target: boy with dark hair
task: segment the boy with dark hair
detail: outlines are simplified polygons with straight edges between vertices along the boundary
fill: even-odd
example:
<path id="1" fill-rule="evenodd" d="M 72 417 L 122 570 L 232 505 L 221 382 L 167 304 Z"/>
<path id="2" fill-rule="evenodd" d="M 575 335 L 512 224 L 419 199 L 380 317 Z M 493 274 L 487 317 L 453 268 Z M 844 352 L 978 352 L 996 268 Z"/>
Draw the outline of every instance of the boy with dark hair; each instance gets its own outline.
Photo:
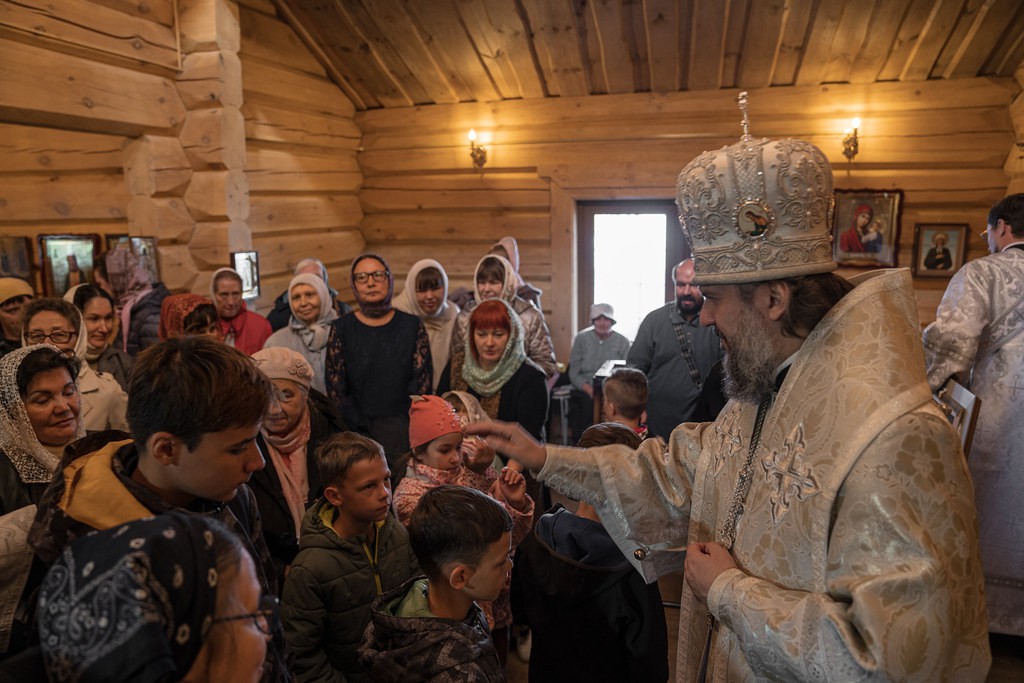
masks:
<path id="1" fill-rule="evenodd" d="M 539 519 L 533 533 L 520 547 L 512 587 L 513 609 L 524 616 L 534 636 L 529 663 L 529 680 L 533 683 L 585 682 L 602 680 L 664 683 L 668 678 L 667 629 L 658 584 L 646 584 L 642 576 L 635 571 L 603 526 L 592 504 L 581 501 L 575 515 L 558 504 Z M 616 444 L 635 450 L 643 441 L 633 430 L 621 424 L 606 422 L 587 428 L 578 444 L 581 449 Z"/>
<path id="2" fill-rule="evenodd" d="M 360 659 L 374 681 L 490 682 L 506 680 L 488 630 L 486 619 L 476 601 L 493 601 L 507 581 L 512 565 L 510 556 L 512 519 L 499 503 L 482 492 L 461 486 L 443 485 L 426 492 L 414 512 L 409 529 L 410 542 L 426 578 L 417 578 L 373 601 L 371 619 L 360 648 Z"/>
<path id="3" fill-rule="evenodd" d="M 254 496 L 245 482 L 266 463 L 254 442 L 274 389 L 247 355 L 204 336 L 169 340 L 148 348 L 137 357 L 130 383 L 127 415 L 132 434 L 115 431 L 98 432 L 67 447 L 61 471 L 44 493 L 28 538 L 40 561 L 50 565 L 70 542 L 91 531 L 108 529 L 135 520 L 174 510 L 214 516 L 238 535 L 254 559 L 264 594 L 275 595 L 277 590 Z M 268 646 L 263 680 L 291 680 L 282 658 L 285 644 L 279 630 Z"/>
<path id="4" fill-rule="evenodd" d="M 299 681 L 363 681 L 368 677 L 358 660 L 357 649 L 370 618 L 370 603 L 382 594 L 395 588 L 420 573 L 404 526 L 391 515 L 390 472 L 382 447 L 375 441 L 350 431 L 333 436 L 316 451 L 320 478 L 325 485 L 324 496 L 310 507 L 303 520 L 299 549 L 285 581 L 281 609 L 286 639 L 296 657 L 292 669 Z"/>

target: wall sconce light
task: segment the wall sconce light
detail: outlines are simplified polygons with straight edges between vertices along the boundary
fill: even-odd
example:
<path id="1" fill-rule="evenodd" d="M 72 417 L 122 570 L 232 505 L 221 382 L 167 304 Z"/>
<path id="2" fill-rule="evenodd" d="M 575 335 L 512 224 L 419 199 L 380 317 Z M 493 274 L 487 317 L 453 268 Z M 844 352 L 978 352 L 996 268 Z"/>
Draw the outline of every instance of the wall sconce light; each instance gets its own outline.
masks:
<path id="1" fill-rule="evenodd" d="M 473 164 L 476 168 L 481 168 L 486 164 L 487 158 L 487 152 L 485 147 L 476 144 L 477 134 L 475 130 L 471 129 L 467 135 L 471 145 L 471 150 L 470 154 Z"/>
<path id="2" fill-rule="evenodd" d="M 861 122 L 859 118 L 852 119 L 852 129 L 846 129 L 842 143 L 842 152 L 851 164 L 859 150 L 859 145 L 858 132 Z"/>

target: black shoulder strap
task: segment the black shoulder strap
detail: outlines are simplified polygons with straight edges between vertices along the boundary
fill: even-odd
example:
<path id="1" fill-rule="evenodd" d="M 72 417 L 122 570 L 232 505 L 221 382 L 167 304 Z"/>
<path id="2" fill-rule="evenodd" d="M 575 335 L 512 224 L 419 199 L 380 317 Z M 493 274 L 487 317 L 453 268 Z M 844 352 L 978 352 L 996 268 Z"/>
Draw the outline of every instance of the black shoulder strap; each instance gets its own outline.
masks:
<path id="1" fill-rule="evenodd" d="M 691 379 L 698 390 L 702 389 L 703 380 L 698 369 L 693 353 L 687 338 L 683 323 L 679 322 L 672 323 L 680 348 L 681 354 L 686 361 Z"/>

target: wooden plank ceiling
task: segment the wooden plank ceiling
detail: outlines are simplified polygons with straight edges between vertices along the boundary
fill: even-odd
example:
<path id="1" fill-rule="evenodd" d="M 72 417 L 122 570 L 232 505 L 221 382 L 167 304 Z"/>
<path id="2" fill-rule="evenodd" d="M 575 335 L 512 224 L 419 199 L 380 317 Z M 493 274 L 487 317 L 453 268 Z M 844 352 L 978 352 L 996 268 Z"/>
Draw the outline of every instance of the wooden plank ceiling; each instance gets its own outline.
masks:
<path id="1" fill-rule="evenodd" d="M 1011 76 L 1024 62 L 1024 3 L 1020 0 L 274 0 L 276 6 L 360 110 L 442 103 L 476 102 L 614 93 L 659 92 L 835 83 L 905 82 L 985 76 Z"/>

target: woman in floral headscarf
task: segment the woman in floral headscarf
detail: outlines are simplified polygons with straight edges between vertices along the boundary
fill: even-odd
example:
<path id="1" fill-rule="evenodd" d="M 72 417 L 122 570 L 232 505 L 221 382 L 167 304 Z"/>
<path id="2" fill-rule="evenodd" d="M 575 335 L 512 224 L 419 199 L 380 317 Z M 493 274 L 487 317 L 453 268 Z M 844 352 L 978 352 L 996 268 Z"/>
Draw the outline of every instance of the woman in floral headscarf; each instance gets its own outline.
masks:
<path id="1" fill-rule="evenodd" d="M 28 642 L 28 625 L 15 616 L 23 611 L 14 609 L 28 581 L 33 554 L 27 540 L 28 530 L 35 516 L 36 507 L 59 465 L 65 446 L 85 434 L 81 419 L 81 398 L 77 388 L 78 363 L 53 346 L 42 344 L 19 348 L 0 358 L 0 595 L 5 595 L 5 609 L 0 609 L 0 652 L 21 650 Z"/>
<path id="2" fill-rule="evenodd" d="M 119 307 L 123 350 L 134 357 L 142 350 L 159 342 L 159 325 L 162 300 L 170 293 L 162 283 L 153 283 L 150 274 L 141 266 L 138 258 L 127 249 L 115 249 L 107 253 L 105 262 L 107 278 L 113 290 L 113 296 Z"/>
<path id="3" fill-rule="evenodd" d="M 77 388 L 78 363 L 48 343 L 19 348 L 0 359 L 0 515 L 36 502 L 53 477 L 66 445 L 85 434 L 81 418 L 81 397 Z"/>
<path id="4" fill-rule="evenodd" d="M 87 430 L 91 432 L 113 429 L 127 432 L 129 428 L 126 417 L 127 405 L 127 395 L 112 375 L 98 372 L 86 361 L 88 342 L 87 328 L 80 312 L 71 302 L 54 298 L 41 298 L 30 301 L 25 307 L 23 313 L 23 345 L 27 347 L 34 344 L 51 343 L 67 356 L 77 358 L 79 365 L 77 380 L 78 390 L 81 396 L 81 420 Z"/>
<path id="5" fill-rule="evenodd" d="M 334 321 L 328 342 L 326 361 L 326 380 L 329 399 L 341 408 L 344 421 L 351 429 L 374 439 L 383 446 L 389 463 L 393 466 L 408 449 L 408 413 L 411 395 L 431 394 L 433 376 L 429 338 L 419 318 L 392 308 L 393 276 L 383 257 L 366 252 L 355 259 L 352 266 L 352 286 L 358 305 L 357 310 Z"/>
<path id="6" fill-rule="evenodd" d="M 218 318 L 215 306 L 210 299 L 196 294 L 184 293 L 170 295 L 165 298 L 161 305 L 160 321 L 158 334 L 161 341 L 191 335 L 201 334 L 219 339 Z"/>
<path id="7" fill-rule="evenodd" d="M 332 324 L 338 316 L 326 283 L 318 276 L 311 274 L 299 274 L 291 280 L 288 290 L 291 318 L 287 326 L 273 333 L 264 345 L 263 349 L 284 348 L 298 352 L 313 367 L 312 387 L 321 393 L 326 393 L 325 370 L 326 348 Z"/>
<path id="8" fill-rule="evenodd" d="M 501 299 L 489 299 L 475 307 L 469 319 L 468 337 L 462 350 L 454 354 L 441 378 L 437 393 L 444 395 L 451 390 L 467 392 L 479 401 L 480 405 L 489 418 L 519 423 L 536 438 L 543 439 L 544 427 L 547 417 L 548 395 L 543 371 L 527 356 L 523 343 L 522 323 L 510 304 Z"/>

